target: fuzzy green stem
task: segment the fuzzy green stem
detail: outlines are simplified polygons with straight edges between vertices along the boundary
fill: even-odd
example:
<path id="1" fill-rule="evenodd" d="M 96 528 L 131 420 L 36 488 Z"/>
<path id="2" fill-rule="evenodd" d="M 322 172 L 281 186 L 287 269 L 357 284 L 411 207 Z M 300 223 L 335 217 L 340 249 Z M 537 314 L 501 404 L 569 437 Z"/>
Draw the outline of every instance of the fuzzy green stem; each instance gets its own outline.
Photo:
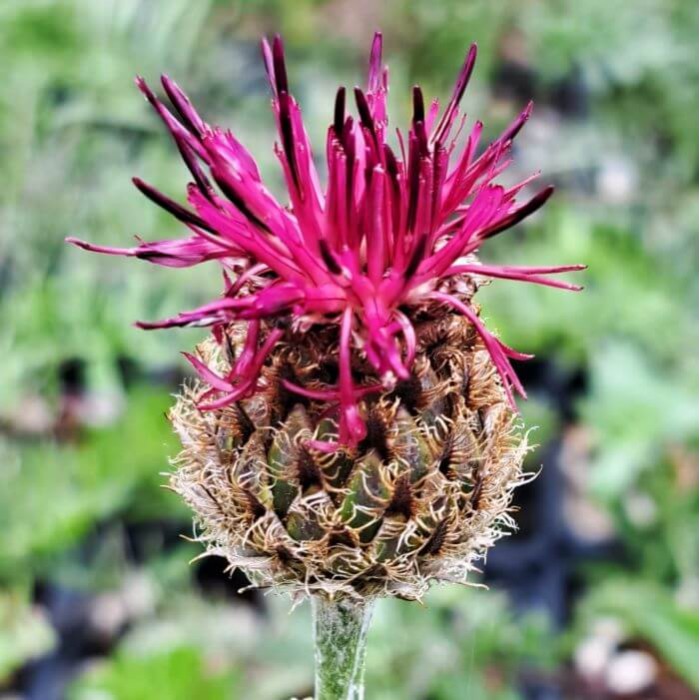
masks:
<path id="1" fill-rule="evenodd" d="M 316 675 L 315 680 L 315 700 L 362 700 L 364 696 L 364 675 L 366 640 L 373 608 L 373 601 L 329 601 L 315 595 L 312 600 L 313 609 Z"/>

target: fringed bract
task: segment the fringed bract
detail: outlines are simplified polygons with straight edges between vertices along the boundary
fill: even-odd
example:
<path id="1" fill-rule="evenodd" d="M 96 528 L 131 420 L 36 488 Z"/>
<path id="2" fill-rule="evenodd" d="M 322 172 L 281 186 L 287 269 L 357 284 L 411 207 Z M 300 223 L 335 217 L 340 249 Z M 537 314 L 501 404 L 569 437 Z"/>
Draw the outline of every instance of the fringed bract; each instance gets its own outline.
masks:
<path id="1" fill-rule="evenodd" d="M 318 442 L 337 438 L 337 406 L 311 397 L 320 396 L 337 372 L 337 338 L 325 325 L 300 334 L 288 330 L 270 354 L 262 371 L 263 390 L 250 398 L 218 410 L 202 411 L 196 407 L 206 386 L 199 383 L 184 390 L 170 416 L 183 445 L 170 482 L 195 511 L 201 538 L 211 553 L 224 556 L 232 567 L 241 567 L 255 585 L 287 590 L 297 594 L 322 594 L 333 597 L 391 595 L 409 599 L 421 598 L 432 581 L 464 581 L 491 544 L 514 527 L 509 512 L 512 490 L 525 479 L 520 469 L 527 447 L 489 355 L 469 321 L 455 314 L 426 315 L 417 326 L 417 350 L 413 374 L 389 391 L 369 391 L 358 403 L 368 431 L 360 444 L 330 453 L 314 448 Z M 231 343 L 204 342 L 198 349 L 201 360 L 225 374 L 232 360 L 221 347 L 240 352 L 242 336 L 234 324 L 225 331 Z M 352 373 L 358 377 L 368 376 L 363 357 L 353 355 Z M 288 391 L 284 384 L 293 381 L 308 397 Z"/>

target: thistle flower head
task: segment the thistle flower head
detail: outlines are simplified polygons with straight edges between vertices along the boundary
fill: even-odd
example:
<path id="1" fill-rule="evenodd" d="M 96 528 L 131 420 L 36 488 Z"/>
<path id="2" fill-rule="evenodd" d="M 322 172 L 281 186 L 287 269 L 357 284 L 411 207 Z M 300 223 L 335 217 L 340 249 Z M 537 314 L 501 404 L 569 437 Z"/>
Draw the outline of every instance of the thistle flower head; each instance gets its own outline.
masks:
<path id="1" fill-rule="evenodd" d="M 507 188 L 496 181 L 509 164 L 511 144 L 531 114 L 531 104 L 488 146 L 481 148 L 482 122 L 469 126 L 459 107 L 475 65 L 476 45 L 468 50 L 451 96 L 443 109 L 436 99 L 427 105 L 420 87 L 413 87 L 413 115 L 408 129 L 389 139 L 387 108 L 388 73 L 382 62 L 382 36 L 377 32 L 372 43 L 366 88 L 338 89 L 325 145 L 327 185 L 321 184 L 300 109 L 290 90 L 281 38 L 262 45 L 278 133 L 275 150 L 284 174 L 290 202 L 279 202 L 266 187 L 253 157 L 231 132 L 206 124 L 174 81 L 163 75 L 161 84 L 175 111 L 165 106 L 141 77 L 135 82 L 169 130 L 193 178 L 187 189 L 187 206 L 180 205 L 138 178 L 136 188 L 187 226 L 188 237 L 139 244 L 131 248 L 104 247 L 69 239 L 86 250 L 137 257 L 162 266 L 187 267 L 217 259 L 224 269 L 225 290 L 219 299 L 162 321 L 137 324 L 147 329 L 181 326 L 213 326 L 214 337 L 223 343 L 227 326 L 246 327 L 240 352 L 223 376 L 194 355 L 185 355 L 209 389 L 199 398 L 199 408 L 215 410 L 230 406 L 262 391 L 261 373 L 269 354 L 288 329 L 298 333 L 317 327 L 336 328 L 338 369 L 334 383 L 309 389 L 285 378 L 285 388 L 299 397 L 328 403 L 337 414 L 338 438 L 314 443 L 316 449 L 331 451 L 340 445 L 355 446 L 366 437 L 367 425 L 359 404 L 363 396 L 388 389 L 410 378 L 417 351 L 416 324 L 424 311 L 441 307 L 468 319 L 490 356 L 512 405 L 514 392 L 525 394 L 509 360 L 528 357 L 508 347 L 487 330 L 470 300 L 477 282 L 486 278 L 504 278 L 568 289 L 579 289 L 550 275 L 580 269 L 579 265 L 527 268 L 481 264 L 474 256 L 483 243 L 538 210 L 553 193 L 547 186 L 525 202 L 518 198 L 532 177 Z M 358 355 L 370 366 L 373 376 L 368 382 L 353 373 L 352 357 Z"/>
<path id="2" fill-rule="evenodd" d="M 185 207 L 139 179 L 133 181 L 141 192 L 186 225 L 189 236 L 113 249 L 70 239 L 85 249 L 140 258 L 161 266 L 186 267 L 217 259 L 224 270 L 224 294 L 199 308 L 140 327 L 211 326 L 214 333 L 187 358 L 201 379 L 185 388 L 169 415 L 183 445 L 169 483 L 192 507 L 209 553 L 225 555 L 231 567 L 242 567 L 253 584 L 305 594 L 359 597 L 388 595 L 419 599 L 433 580 L 463 581 L 490 546 L 515 525 L 509 513 L 512 490 L 528 478 L 520 471 L 527 445 L 514 412 L 514 392 L 525 394 L 510 361 L 528 357 L 508 347 L 486 329 L 472 296 L 487 278 L 502 278 L 571 289 L 579 288 L 550 276 L 583 266 L 523 268 L 482 264 L 475 255 L 483 243 L 542 207 L 553 191 L 547 186 L 525 202 L 518 199 L 532 178 L 506 188 L 496 181 L 508 164 L 512 142 L 530 115 L 531 104 L 490 145 L 480 146 L 482 123 L 469 127 L 459 106 L 474 67 L 477 47 L 470 47 L 446 107 L 434 101 L 427 106 L 420 88 L 413 88 L 413 115 L 408 130 L 389 137 L 387 114 L 388 73 L 382 64 L 382 38 L 374 35 L 367 86 L 353 90 L 354 114 L 350 116 L 346 89 L 338 89 L 325 148 L 327 184 L 322 188 L 299 107 L 291 95 L 280 37 L 262 45 L 279 137 L 276 146 L 290 201 L 278 202 L 265 185 L 253 158 L 232 133 L 206 124 L 177 85 L 165 75 L 161 84 L 175 111 L 166 107 L 140 77 L 136 83 L 169 130 L 192 176 Z"/>

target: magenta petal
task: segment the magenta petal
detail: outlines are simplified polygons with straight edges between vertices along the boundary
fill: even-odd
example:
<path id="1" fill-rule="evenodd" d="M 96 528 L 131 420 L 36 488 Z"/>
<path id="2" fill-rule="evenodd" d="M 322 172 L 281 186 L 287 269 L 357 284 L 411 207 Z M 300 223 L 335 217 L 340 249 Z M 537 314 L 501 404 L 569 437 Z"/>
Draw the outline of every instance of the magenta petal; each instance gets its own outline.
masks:
<path id="1" fill-rule="evenodd" d="M 547 187 L 524 203 L 516 201 L 535 177 L 526 178 L 504 188 L 498 181 L 511 162 L 511 144 L 532 114 L 531 102 L 486 149 L 479 145 L 484 127 L 459 109 L 475 66 L 477 46 L 470 46 L 442 114 L 437 99 L 428 103 L 418 85 L 413 90 L 413 117 L 406 132 L 397 131 L 397 152 L 386 143 L 388 70 L 382 63 L 382 35 L 378 31 L 372 39 L 366 89 L 355 88 L 356 115 L 350 116 L 344 87 L 337 91 L 325 143 L 327 186 L 322 186 L 300 107 L 291 93 L 281 37 L 262 42 L 263 61 L 269 79 L 278 138 L 274 148 L 288 192 L 278 201 L 263 181 L 254 157 L 230 131 L 207 124 L 175 81 L 163 74 L 161 84 L 172 105 L 172 112 L 139 76 L 136 84 L 173 137 L 191 177 L 184 206 L 136 177 L 134 183 L 146 197 L 182 222 L 187 230 L 181 238 L 143 242 L 124 248 L 96 245 L 71 237 L 67 241 L 88 251 L 143 259 L 160 266 L 182 268 L 216 260 L 226 270 L 223 296 L 167 319 L 136 324 L 145 329 L 211 325 L 218 343 L 227 343 L 228 325 L 235 322 L 246 339 L 234 344 L 239 354 L 226 377 L 220 377 L 194 355 L 185 356 L 209 388 L 201 397 L 200 408 L 213 411 L 264 390 L 263 367 L 276 343 L 290 340 L 287 329 L 315 329 L 322 325 L 337 336 L 339 378 L 337 386 L 309 388 L 286 382 L 285 388 L 320 404 L 319 411 L 338 419 L 338 441 L 310 441 L 312 448 L 327 451 L 359 443 L 366 433 L 361 399 L 373 392 L 388 391 L 398 380 L 410 376 L 421 341 L 415 325 L 431 299 L 451 308 L 446 313 L 462 313 L 475 327 L 500 376 L 509 401 L 514 405 L 513 391 L 525 393 L 510 361 L 528 359 L 493 336 L 458 290 L 480 276 L 579 290 L 579 286 L 552 276 L 584 269 L 581 265 L 525 267 L 478 264 L 474 255 L 488 239 L 515 225 L 540 208 L 553 192 Z M 359 356 L 368 361 L 368 378 L 360 380 L 354 372 Z"/>
<path id="2" fill-rule="evenodd" d="M 542 190 L 526 203 L 502 219 L 480 232 L 479 236 L 480 240 L 488 238 L 514 226 L 521 221 L 535 212 L 544 205 L 554 192 L 554 187 L 550 185 L 546 187 Z"/>
<path id="3" fill-rule="evenodd" d="M 64 238 L 66 242 L 88 251 L 111 255 L 118 255 L 132 257 L 137 254 L 138 247 L 128 248 L 121 248 L 105 246 L 90 243 L 71 236 Z"/>
<path id="4" fill-rule="evenodd" d="M 524 389 L 508 360 L 506 349 L 511 353 L 515 352 L 500 342 L 487 330 L 474 311 L 466 304 L 453 296 L 439 292 L 432 292 L 429 297 L 452 307 L 468 318 L 475 328 L 491 357 L 502 380 L 503 385 L 512 408 L 517 411 L 517 407 L 514 400 L 511 385 L 526 399 L 526 394 Z"/>
<path id="5" fill-rule="evenodd" d="M 337 451 L 341 446 L 340 442 L 334 441 L 306 440 L 305 445 L 309 448 L 319 452 L 329 454 Z"/>
<path id="6" fill-rule="evenodd" d="M 367 88 L 368 92 L 377 92 L 381 87 L 382 53 L 382 46 L 383 40 L 381 32 L 378 31 L 374 33 L 370 54 L 368 80 L 368 84 Z"/>
<path id="7" fill-rule="evenodd" d="M 438 125 L 434 137 L 435 141 L 443 141 L 448 134 L 458 110 L 459 104 L 464 94 L 475 65 L 477 52 L 477 44 L 472 44 L 469 49 L 455 85 L 452 96 Z"/>
<path id="8" fill-rule="evenodd" d="M 473 265 L 462 265 L 451 268 L 447 271 L 447 275 L 466 273 L 504 279 L 527 282 L 572 291 L 581 291 L 583 287 L 578 285 L 558 280 L 554 280 L 542 275 L 553 274 L 584 269 L 585 266 L 577 265 L 548 268 L 530 268 L 526 267 L 520 268 L 504 266 L 496 266 L 475 264 Z M 544 270 L 542 274 L 537 274 L 537 270 Z"/>
<path id="9" fill-rule="evenodd" d="M 161 75 L 161 82 L 166 93 L 183 120 L 191 131 L 199 137 L 206 130 L 206 125 L 197 113 L 188 98 L 175 82 L 166 75 Z"/>
<path id="10" fill-rule="evenodd" d="M 212 387 L 221 391 L 229 391 L 233 390 L 233 386 L 208 368 L 200 359 L 189 353 L 183 351 L 183 355 L 193 367 L 202 380 L 211 385 Z"/>

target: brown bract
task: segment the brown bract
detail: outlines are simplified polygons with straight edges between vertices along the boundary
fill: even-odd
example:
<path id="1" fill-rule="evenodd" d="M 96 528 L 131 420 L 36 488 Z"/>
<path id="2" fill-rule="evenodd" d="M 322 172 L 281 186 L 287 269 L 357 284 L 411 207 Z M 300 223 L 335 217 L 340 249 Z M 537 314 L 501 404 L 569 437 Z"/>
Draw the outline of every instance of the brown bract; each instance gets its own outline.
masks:
<path id="1" fill-rule="evenodd" d="M 516 415 L 512 412 L 491 359 L 469 321 L 458 315 L 427 308 L 416 321 L 417 351 L 412 377 L 390 388 L 368 393 L 359 400 L 359 409 L 367 425 L 367 435 L 358 446 L 325 453 L 314 448 L 315 441 L 334 441 L 337 431 L 334 401 L 303 397 L 284 388 L 289 381 L 313 394 L 335 384 L 338 370 L 338 331 L 324 326 L 301 333 L 289 329 L 270 354 L 262 373 L 263 391 L 239 403 L 215 411 L 202 411 L 196 406 L 206 387 L 200 383 L 185 388 L 169 415 L 184 448 L 174 461 L 170 484 L 194 510 L 201 540 L 210 554 L 226 557 L 231 568 L 241 568 L 255 586 L 286 590 L 300 596 L 310 594 L 338 597 L 394 596 L 419 599 L 433 581 L 467 582 L 467 576 L 494 542 L 515 527 L 509 512 L 513 489 L 529 478 L 520 468 L 528 446 Z M 225 374 L 243 341 L 242 330 L 234 324 L 227 331 L 229 343 L 204 342 L 198 349 L 202 359 Z M 359 387 L 370 374 L 360 353 L 354 351 L 352 368 Z"/>

